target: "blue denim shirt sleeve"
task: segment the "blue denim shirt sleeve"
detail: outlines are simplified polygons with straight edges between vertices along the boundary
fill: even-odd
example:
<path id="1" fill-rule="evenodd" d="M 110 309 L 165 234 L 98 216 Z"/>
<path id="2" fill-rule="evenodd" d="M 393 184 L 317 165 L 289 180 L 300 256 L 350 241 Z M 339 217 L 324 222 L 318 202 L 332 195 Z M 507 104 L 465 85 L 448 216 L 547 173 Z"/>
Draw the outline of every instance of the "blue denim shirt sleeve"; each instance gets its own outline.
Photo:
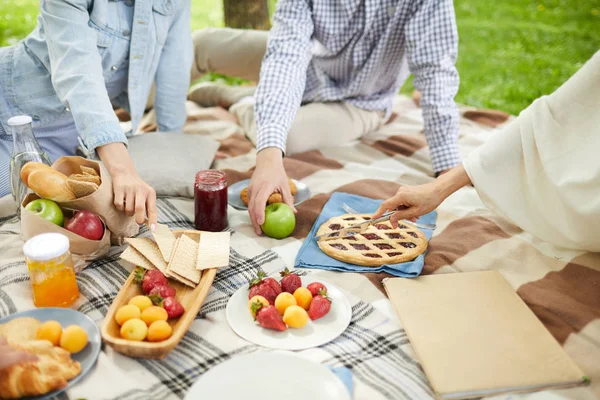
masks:
<path id="1" fill-rule="evenodd" d="M 100 146 L 115 142 L 127 142 L 110 102 L 104 83 L 101 60 L 96 45 L 96 32 L 88 25 L 90 0 L 40 0 L 40 13 L 48 38 L 47 43 L 51 68 L 52 83 L 61 102 L 70 109 L 78 131 L 87 148 L 91 151 Z"/>
<path id="2" fill-rule="evenodd" d="M 184 0 L 185 4 L 178 10 L 170 28 L 161 56 L 156 75 L 156 84 L 155 109 L 159 131 L 181 131 L 186 120 L 186 110 L 185 105 L 190 79 L 190 74 L 193 52 L 190 23 L 190 0 Z"/>

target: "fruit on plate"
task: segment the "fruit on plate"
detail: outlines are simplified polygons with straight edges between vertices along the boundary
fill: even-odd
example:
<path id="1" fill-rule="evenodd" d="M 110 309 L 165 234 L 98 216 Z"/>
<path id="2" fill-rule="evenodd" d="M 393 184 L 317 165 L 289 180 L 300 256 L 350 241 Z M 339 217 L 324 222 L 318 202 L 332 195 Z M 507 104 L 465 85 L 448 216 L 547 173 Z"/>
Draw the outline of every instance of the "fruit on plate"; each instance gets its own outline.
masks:
<path id="1" fill-rule="evenodd" d="M 59 346 L 62 333 L 62 327 L 59 322 L 51 320 L 45 322 L 37 329 L 35 338 L 38 340 L 47 340 L 53 344 L 53 346 Z"/>
<path id="2" fill-rule="evenodd" d="M 265 210 L 265 219 L 263 224 L 261 227 L 263 232 L 269 237 L 277 239 L 282 239 L 287 237 L 294 231 L 296 224 L 296 219 L 292 208 L 283 203 L 275 203 L 267 206 Z"/>
<path id="3" fill-rule="evenodd" d="M 151 306 L 144 310 L 141 314 L 141 320 L 146 323 L 147 326 L 151 325 L 154 321 L 162 320 L 166 321 L 168 319 L 168 315 L 167 311 L 163 308 L 158 306 Z"/>
<path id="4" fill-rule="evenodd" d="M 137 283 L 141 283 L 141 287 L 144 293 L 149 294 L 152 289 L 157 286 L 168 286 L 168 281 L 166 277 L 158 270 L 150 270 L 148 271 L 139 267 L 135 269 L 135 280 Z"/>
<path id="5" fill-rule="evenodd" d="M 248 305 L 250 312 L 255 320 L 256 320 L 256 315 L 258 310 L 263 306 L 268 306 L 269 302 L 263 296 L 257 295 L 258 296 L 254 296 L 249 300 Z"/>
<path id="6" fill-rule="evenodd" d="M 295 298 L 291 293 L 287 292 L 282 292 L 282 293 L 278 295 L 274 303 L 275 307 L 282 316 L 285 312 L 288 307 L 297 305 L 297 302 Z"/>
<path id="7" fill-rule="evenodd" d="M 149 296 L 137 295 L 139 296 L 135 296 L 129 300 L 128 305 L 132 305 L 138 307 L 140 311 L 141 312 L 145 310 L 147 308 L 153 305 L 152 301 Z M 138 316 L 135 318 L 139 318 L 139 314 Z"/>
<path id="8" fill-rule="evenodd" d="M 313 282 L 309 284 L 308 283 L 307 288 L 311 293 L 313 297 L 318 295 L 321 290 L 324 290 L 326 293 L 327 289 L 326 286 L 319 282 Z"/>
<path id="9" fill-rule="evenodd" d="M 293 295 L 295 298 L 298 306 L 299 306 L 305 310 L 308 310 L 311 303 L 313 297 L 311 293 L 308 289 L 304 287 L 300 287 L 295 291 Z"/>
<path id="10" fill-rule="evenodd" d="M 266 306 L 259 305 L 258 307 L 256 319 L 263 328 L 276 330 L 279 331 L 286 331 L 287 327 L 282 318 L 282 317 L 274 306 L 270 305 Z"/>
<path id="11" fill-rule="evenodd" d="M 301 307 L 296 305 L 292 305 L 285 310 L 283 317 L 283 321 L 288 327 L 297 329 L 303 327 L 307 324 L 309 317 L 305 309 Z"/>
<path id="12" fill-rule="evenodd" d="M 172 332 L 172 328 L 169 323 L 165 321 L 160 320 L 154 322 L 148 327 L 147 336 L 147 340 L 150 342 L 157 342 L 162 341 L 167 339 L 171 336 Z"/>
<path id="13" fill-rule="evenodd" d="M 65 225 L 65 229 L 90 240 L 101 240 L 104 234 L 104 225 L 101 219 L 95 214 L 89 211 L 81 210 L 75 213 L 74 217 L 69 220 Z"/>
<path id="14" fill-rule="evenodd" d="M 316 320 L 323 317 L 330 311 L 331 307 L 331 299 L 327 296 L 327 290 L 321 289 L 317 295 L 313 298 L 308 311 L 308 315 L 311 320 Z"/>
<path id="15" fill-rule="evenodd" d="M 151 296 L 153 295 L 157 295 L 163 298 L 174 297 L 175 297 L 176 293 L 176 289 L 172 287 L 167 284 L 168 285 L 159 285 L 154 287 L 148 294 Z M 157 299 L 158 303 L 159 302 L 161 301 Z M 155 304 L 157 304 L 156 301 Z"/>
<path id="16" fill-rule="evenodd" d="M 249 299 L 257 295 L 259 295 L 267 299 L 268 302 L 272 305 L 277 297 L 281 292 L 281 287 L 275 279 L 271 278 L 265 278 L 266 274 L 262 271 L 257 274 L 257 277 L 251 280 L 249 284 L 250 288 Z"/>
<path id="17" fill-rule="evenodd" d="M 133 319 L 139 319 L 141 315 L 140 309 L 137 305 L 129 304 L 120 307 L 115 314 L 115 321 L 121 326 L 127 321 Z"/>
<path id="18" fill-rule="evenodd" d="M 120 332 L 121 337 L 128 340 L 143 341 L 146 337 L 148 330 L 146 323 L 140 319 L 130 319 L 124 323 L 121 327 Z"/>
<path id="19" fill-rule="evenodd" d="M 280 274 L 282 278 L 280 282 L 282 291 L 287 292 L 293 294 L 298 288 L 302 286 L 302 282 L 300 276 L 295 273 L 288 271 L 290 270 L 286 267 Z"/>
<path id="20" fill-rule="evenodd" d="M 45 199 L 37 199 L 30 202 L 26 205 L 25 209 L 41 217 L 42 218 L 51 222 L 54 224 L 62 227 L 64 223 L 64 216 L 62 211 L 58 204 L 53 201 Z"/>
<path id="21" fill-rule="evenodd" d="M 79 326 L 75 325 L 71 325 L 64 329 L 61 336 L 60 343 L 60 347 L 72 353 L 77 353 L 84 349 L 88 342 L 88 337 L 87 333 L 84 329 Z"/>
<path id="22" fill-rule="evenodd" d="M 167 313 L 168 318 L 177 318 L 181 316 L 185 311 L 183 307 L 178 300 L 174 297 L 168 297 L 161 302 L 161 305 Z"/>

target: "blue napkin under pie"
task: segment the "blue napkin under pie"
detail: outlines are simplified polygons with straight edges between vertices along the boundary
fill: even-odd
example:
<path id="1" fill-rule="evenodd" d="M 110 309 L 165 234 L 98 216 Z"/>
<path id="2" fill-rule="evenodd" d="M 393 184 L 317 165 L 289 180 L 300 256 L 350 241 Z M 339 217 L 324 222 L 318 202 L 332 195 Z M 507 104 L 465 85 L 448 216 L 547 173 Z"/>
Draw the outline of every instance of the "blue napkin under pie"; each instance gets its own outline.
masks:
<path id="1" fill-rule="evenodd" d="M 330 218 L 346 214 L 342 206 L 343 202 L 360 213 L 374 213 L 383 201 L 340 192 L 335 192 L 324 207 L 299 251 L 295 261 L 296 267 L 330 270 L 344 272 L 386 272 L 399 277 L 417 277 L 421 272 L 424 265 L 424 253 L 412 261 L 396 264 L 384 265 L 380 267 L 370 267 L 354 265 L 333 259 L 321 251 L 314 238 L 319 227 Z M 436 224 L 437 213 L 433 211 L 419 218 L 418 222 L 430 224 Z M 432 236 L 433 230 L 421 229 L 429 241 Z"/>

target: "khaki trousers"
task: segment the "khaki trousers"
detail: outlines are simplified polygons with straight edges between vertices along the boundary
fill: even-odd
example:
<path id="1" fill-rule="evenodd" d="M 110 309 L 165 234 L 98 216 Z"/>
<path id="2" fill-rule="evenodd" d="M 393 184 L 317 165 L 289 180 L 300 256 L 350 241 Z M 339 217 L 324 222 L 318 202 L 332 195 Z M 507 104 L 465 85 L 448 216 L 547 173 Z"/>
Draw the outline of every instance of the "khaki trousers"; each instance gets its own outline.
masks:
<path id="1" fill-rule="evenodd" d="M 363 110 L 344 102 L 334 102 L 332 103 L 312 103 L 301 106 L 287 135 L 286 152 L 290 154 L 340 145 L 358 139 L 364 135 L 379 128 L 384 122 L 384 112 Z M 193 32 L 194 51 L 195 55 L 191 73 L 192 81 L 206 73 L 217 73 L 239 77 L 248 80 L 258 81 L 261 63 L 266 50 L 268 32 L 263 31 L 243 30 L 227 28 L 209 28 Z M 236 115 L 250 140 L 256 145 L 257 130 L 254 115 L 254 104 L 250 101 L 242 101 L 230 108 L 231 112 Z"/>

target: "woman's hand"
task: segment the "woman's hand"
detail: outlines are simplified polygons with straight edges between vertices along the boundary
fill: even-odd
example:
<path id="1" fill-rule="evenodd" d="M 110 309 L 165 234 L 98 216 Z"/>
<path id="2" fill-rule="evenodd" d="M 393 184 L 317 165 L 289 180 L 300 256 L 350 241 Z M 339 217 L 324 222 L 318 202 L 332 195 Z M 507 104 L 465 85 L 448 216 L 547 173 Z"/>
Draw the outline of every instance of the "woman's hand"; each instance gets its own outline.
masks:
<path id="1" fill-rule="evenodd" d="M 449 195 L 471 182 L 469 178 L 461 163 L 461 165 L 443 173 L 441 176 L 434 181 L 420 186 L 404 186 L 400 187 L 395 196 L 383 202 L 372 218 L 377 218 L 387 211 L 399 210 L 390 219 L 392 226 L 396 228 L 399 220 L 406 219 L 413 220 L 436 209 Z"/>
<path id="2" fill-rule="evenodd" d="M 129 216 L 135 216 L 135 219 L 138 224 L 143 224 L 146 220 L 151 230 L 154 231 L 157 221 L 156 193 L 153 188 L 143 181 L 138 174 L 128 153 L 123 143 L 112 143 L 97 148 L 98 154 L 106 167 L 112 178 L 114 197 L 114 205 L 119 211 L 123 211 Z"/>
<path id="3" fill-rule="evenodd" d="M 24 362 L 28 362 L 37 361 L 37 356 L 23 351 L 16 350 L 9 346 L 4 338 L 0 336 L 0 370 L 7 368 L 15 364 L 18 364 Z"/>
<path id="4" fill-rule="evenodd" d="M 413 220 L 437 208 L 444 198 L 436 187 L 435 182 L 419 186 L 404 186 L 400 187 L 395 196 L 383 202 L 377 211 L 373 216 L 374 219 L 377 218 L 387 211 L 400 210 L 390 217 L 390 222 L 395 229 L 398 225 L 398 221 L 404 219 Z"/>

